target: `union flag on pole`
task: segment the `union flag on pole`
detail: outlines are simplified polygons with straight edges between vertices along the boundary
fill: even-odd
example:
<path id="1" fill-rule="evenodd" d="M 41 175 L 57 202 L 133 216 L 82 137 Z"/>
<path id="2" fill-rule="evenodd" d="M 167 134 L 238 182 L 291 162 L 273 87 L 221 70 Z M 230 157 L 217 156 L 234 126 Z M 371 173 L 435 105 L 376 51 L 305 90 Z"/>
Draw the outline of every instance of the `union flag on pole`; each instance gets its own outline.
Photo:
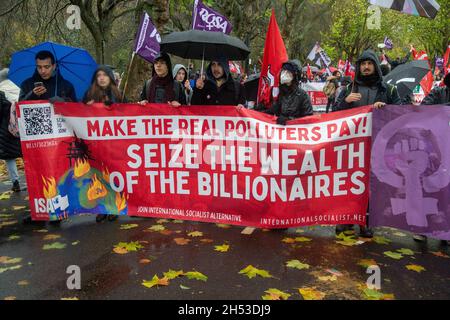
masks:
<path id="1" fill-rule="evenodd" d="M 274 10 L 272 8 L 272 14 L 270 20 L 268 31 L 266 37 L 264 53 L 258 92 L 258 103 L 263 103 L 266 107 L 270 106 L 272 99 L 277 99 L 279 91 L 279 74 L 283 63 L 288 60 L 288 56 L 276 19 Z"/>

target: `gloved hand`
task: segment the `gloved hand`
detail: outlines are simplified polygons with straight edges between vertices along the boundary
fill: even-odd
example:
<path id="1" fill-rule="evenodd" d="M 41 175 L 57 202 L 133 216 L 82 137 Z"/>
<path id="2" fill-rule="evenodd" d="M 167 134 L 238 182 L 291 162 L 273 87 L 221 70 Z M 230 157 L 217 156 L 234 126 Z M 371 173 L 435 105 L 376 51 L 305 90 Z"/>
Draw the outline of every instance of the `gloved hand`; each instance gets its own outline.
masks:
<path id="1" fill-rule="evenodd" d="M 282 115 L 280 115 L 277 119 L 277 124 L 280 125 L 284 125 L 282 126 L 286 125 L 286 123 L 288 119 L 288 118 Z"/>

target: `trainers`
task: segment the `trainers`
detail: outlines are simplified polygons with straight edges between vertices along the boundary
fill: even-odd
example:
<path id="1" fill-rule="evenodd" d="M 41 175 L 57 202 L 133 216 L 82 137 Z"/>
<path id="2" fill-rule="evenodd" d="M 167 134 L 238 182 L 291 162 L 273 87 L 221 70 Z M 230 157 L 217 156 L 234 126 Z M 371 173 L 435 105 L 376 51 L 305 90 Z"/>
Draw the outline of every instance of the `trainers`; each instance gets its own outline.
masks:
<path id="1" fill-rule="evenodd" d="M 96 222 L 99 223 L 107 219 L 107 215 L 105 214 L 98 214 L 96 217 Z"/>
<path id="2" fill-rule="evenodd" d="M 344 232 L 347 231 L 353 230 L 353 225 L 349 224 L 346 224 L 342 225 L 336 225 L 336 230 L 335 228 L 336 235 L 340 235 L 339 234 Z"/>
<path id="3" fill-rule="evenodd" d="M 20 184 L 18 180 L 15 180 L 13 183 L 12 189 L 10 189 L 14 192 L 19 192 L 21 191 Z"/>
<path id="4" fill-rule="evenodd" d="M 414 241 L 421 242 L 426 242 L 427 240 L 427 236 L 423 235 L 421 235 L 417 234 L 413 236 Z"/>

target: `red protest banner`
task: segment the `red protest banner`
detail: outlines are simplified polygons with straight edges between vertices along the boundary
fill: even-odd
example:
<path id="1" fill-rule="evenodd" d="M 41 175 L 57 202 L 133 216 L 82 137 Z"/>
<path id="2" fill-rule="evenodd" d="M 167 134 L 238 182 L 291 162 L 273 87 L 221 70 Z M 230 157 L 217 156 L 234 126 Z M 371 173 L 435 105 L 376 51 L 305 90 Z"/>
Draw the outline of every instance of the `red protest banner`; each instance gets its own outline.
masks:
<path id="1" fill-rule="evenodd" d="M 79 213 L 114 214 L 148 217 L 159 217 L 272 228 L 341 223 L 364 224 L 367 210 L 371 129 L 371 108 L 367 107 L 290 121 L 287 126 L 275 125 L 275 117 L 253 111 L 224 106 L 196 106 L 177 108 L 154 104 L 144 107 L 133 104 L 117 104 L 107 109 L 102 105 L 87 106 L 82 104 L 70 103 L 22 102 L 17 107 L 32 217 L 37 220 L 56 219 Z"/>

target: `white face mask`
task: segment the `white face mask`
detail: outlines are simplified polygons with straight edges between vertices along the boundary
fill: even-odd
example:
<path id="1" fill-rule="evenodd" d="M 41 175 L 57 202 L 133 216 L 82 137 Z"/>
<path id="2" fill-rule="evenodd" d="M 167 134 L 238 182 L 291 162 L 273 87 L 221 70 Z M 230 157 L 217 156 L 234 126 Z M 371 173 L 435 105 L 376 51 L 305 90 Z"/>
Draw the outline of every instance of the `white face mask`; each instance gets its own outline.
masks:
<path id="1" fill-rule="evenodd" d="M 293 76 L 292 73 L 286 70 L 283 70 L 281 74 L 280 80 L 280 84 L 286 84 L 290 85 L 291 84 L 293 80 Z"/>

